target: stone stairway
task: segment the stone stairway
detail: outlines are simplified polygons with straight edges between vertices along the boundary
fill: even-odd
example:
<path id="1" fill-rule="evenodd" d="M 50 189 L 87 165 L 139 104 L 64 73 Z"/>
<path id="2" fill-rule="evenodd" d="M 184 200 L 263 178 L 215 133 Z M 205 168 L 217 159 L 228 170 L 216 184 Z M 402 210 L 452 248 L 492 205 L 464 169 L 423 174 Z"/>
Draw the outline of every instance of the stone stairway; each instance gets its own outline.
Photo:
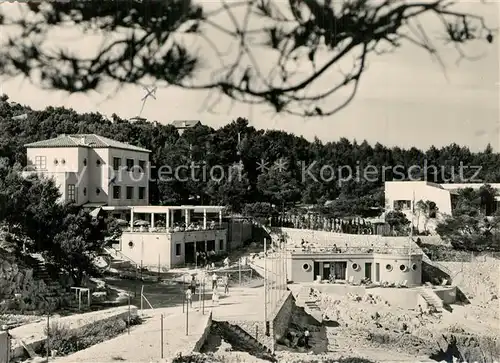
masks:
<path id="1" fill-rule="evenodd" d="M 254 337 L 248 333 L 238 325 L 227 322 L 217 322 L 213 321 L 213 329 L 217 331 L 223 338 L 237 350 L 241 351 L 245 351 L 259 358 L 270 361 L 275 361 L 275 359 L 271 349 L 262 344 Z"/>
<path id="2" fill-rule="evenodd" d="M 138 277 L 138 272 L 139 267 L 137 263 L 124 255 L 124 254 L 114 248 L 110 247 L 105 247 L 104 250 L 110 259 L 109 268 L 115 269 L 120 271 L 120 275 L 123 277 L 136 278 Z"/>
<path id="3" fill-rule="evenodd" d="M 303 307 L 306 313 L 310 315 L 316 320 L 320 323 L 323 321 L 323 314 L 315 298 L 309 295 L 310 291 L 310 287 L 302 287 L 295 296 L 296 301 L 295 302 L 298 307 Z"/>
<path id="4" fill-rule="evenodd" d="M 437 312 L 442 312 L 443 310 L 443 301 L 436 295 L 432 289 L 425 287 L 422 286 L 418 288 L 419 293 L 427 303 L 430 306 L 435 308 Z"/>

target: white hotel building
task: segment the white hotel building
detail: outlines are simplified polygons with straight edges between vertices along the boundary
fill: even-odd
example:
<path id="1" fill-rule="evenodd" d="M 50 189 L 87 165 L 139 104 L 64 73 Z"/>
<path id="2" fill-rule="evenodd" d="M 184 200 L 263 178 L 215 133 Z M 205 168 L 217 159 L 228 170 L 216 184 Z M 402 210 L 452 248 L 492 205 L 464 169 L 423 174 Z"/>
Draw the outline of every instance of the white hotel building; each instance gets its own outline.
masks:
<path id="1" fill-rule="evenodd" d="M 34 173 L 53 178 L 60 190 L 62 202 L 72 201 L 77 205 L 93 209 L 106 206 L 115 208 L 106 208 L 119 210 L 123 207 L 149 204 L 149 158 L 150 150 L 138 147 L 93 134 L 80 134 L 76 135 L 61 135 L 56 138 L 36 142 L 25 145 L 27 149 L 27 164 L 26 173 Z M 116 217 L 122 217 L 121 213 L 117 213 Z"/>

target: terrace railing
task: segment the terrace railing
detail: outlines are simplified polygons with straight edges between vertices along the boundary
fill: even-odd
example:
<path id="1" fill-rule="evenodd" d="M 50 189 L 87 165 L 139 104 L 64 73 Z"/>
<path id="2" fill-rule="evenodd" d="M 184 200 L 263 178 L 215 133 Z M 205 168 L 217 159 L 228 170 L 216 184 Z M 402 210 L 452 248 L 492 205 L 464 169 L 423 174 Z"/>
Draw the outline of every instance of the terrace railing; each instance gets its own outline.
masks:
<path id="1" fill-rule="evenodd" d="M 320 247 L 296 248 L 288 248 L 292 255 L 297 254 L 302 254 L 300 255 L 309 254 L 313 255 L 322 254 L 329 254 L 333 253 L 342 254 L 367 254 L 371 253 L 376 254 L 396 254 L 400 255 L 417 254 L 422 254 L 422 251 L 420 249 L 407 247 L 394 247 L 390 246 L 386 247 L 363 247 L 355 246 L 349 247 L 340 247 L 336 248 Z"/>

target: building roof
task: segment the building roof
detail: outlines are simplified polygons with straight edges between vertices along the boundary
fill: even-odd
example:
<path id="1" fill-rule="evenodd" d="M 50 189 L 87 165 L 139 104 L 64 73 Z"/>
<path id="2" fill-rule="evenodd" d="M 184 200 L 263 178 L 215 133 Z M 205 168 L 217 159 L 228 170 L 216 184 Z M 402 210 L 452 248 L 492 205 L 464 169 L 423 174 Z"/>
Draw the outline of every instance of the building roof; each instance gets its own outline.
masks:
<path id="1" fill-rule="evenodd" d="M 148 153 L 152 152 L 150 150 L 114 140 L 95 134 L 78 134 L 70 135 L 62 134 L 55 138 L 44 140 L 23 145 L 28 148 L 44 148 L 67 147 L 78 147 L 101 148 L 111 148 L 128 150 Z"/>
<path id="2" fill-rule="evenodd" d="M 173 206 L 131 206 L 130 209 L 135 213 L 145 213 L 143 214 L 156 213 L 160 214 L 163 213 L 167 213 L 171 210 L 191 210 L 195 213 L 203 213 L 204 209 L 208 213 L 220 212 L 226 209 L 226 207 L 220 206 L 207 206 L 195 205 L 197 206 L 191 205 L 177 205 Z"/>
<path id="3" fill-rule="evenodd" d="M 202 123 L 198 120 L 176 120 L 172 122 L 172 125 L 176 128 L 192 128 Z"/>

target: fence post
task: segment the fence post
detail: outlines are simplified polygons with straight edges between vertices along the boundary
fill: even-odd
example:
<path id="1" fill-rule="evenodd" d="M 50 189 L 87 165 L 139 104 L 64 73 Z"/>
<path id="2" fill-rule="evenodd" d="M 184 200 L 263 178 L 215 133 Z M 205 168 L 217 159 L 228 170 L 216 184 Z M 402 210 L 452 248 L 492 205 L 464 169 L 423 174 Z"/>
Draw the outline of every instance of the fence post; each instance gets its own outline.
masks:
<path id="1" fill-rule="evenodd" d="M 189 320 L 189 307 L 190 301 L 186 301 L 186 336 L 188 336 L 189 328 L 188 330 Z"/>
<path id="2" fill-rule="evenodd" d="M 130 291 L 128 291 L 128 333 L 130 336 L 130 327 L 131 317 L 131 313 L 130 296 Z"/>
<path id="3" fill-rule="evenodd" d="M 48 312 L 47 315 L 47 331 L 46 346 L 47 362 L 49 361 L 50 357 L 50 312 Z"/>
<path id="4" fill-rule="evenodd" d="M 140 302 L 141 315 L 143 315 L 143 293 L 144 285 L 141 286 Z"/>
<path id="5" fill-rule="evenodd" d="M 164 357 L 163 334 L 164 336 L 163 327 L 163 322 L 164 316 L 165 315 L 161 314 L 161 359 L 165 358 Z"/>

